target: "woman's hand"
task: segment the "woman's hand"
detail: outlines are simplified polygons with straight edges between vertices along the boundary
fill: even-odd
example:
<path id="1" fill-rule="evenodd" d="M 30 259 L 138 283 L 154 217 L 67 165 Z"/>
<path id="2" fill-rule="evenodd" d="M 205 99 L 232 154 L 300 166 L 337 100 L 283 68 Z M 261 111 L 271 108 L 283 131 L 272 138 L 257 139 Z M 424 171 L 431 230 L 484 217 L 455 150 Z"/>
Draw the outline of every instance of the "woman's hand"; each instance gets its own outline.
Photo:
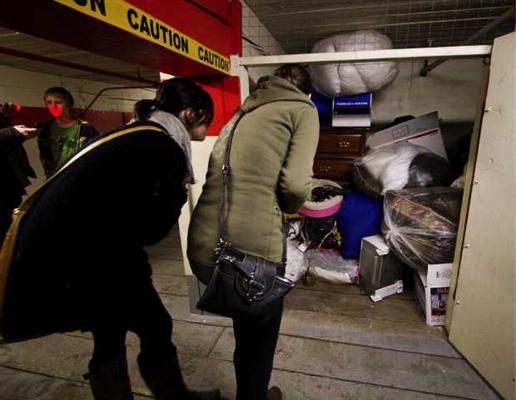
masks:
<path id="1" fill-rule="evenodd" d="M 27 140 L 36 137 L 39 131 L 35 128 L 31 128 L 27 127 L 24 125 L 15 125 L 14 127 L 24 138 L 24 140 Z"/>

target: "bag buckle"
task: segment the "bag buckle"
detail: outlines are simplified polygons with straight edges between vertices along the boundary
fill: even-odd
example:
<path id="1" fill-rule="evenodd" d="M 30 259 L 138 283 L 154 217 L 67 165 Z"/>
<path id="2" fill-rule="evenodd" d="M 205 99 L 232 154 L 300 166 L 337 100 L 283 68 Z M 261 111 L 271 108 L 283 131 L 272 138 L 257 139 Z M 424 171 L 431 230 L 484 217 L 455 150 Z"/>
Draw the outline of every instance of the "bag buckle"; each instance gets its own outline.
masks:
<path id="1" fill-rule="evenodd" d="M 266 286 L 261 282 L 254 279 L 254 273 L 253 275 L 252 273 L 251 278 L 243 280 L 245 281 L 247 287 L 245 295 L 247 300 L 251 302 L 255 301 L 264 294 Z"/>
<path id="2" fill-rule="evenodd" d="M 222 251 L 224 247 L 228 245 L 228 243 L 226 242 L 220 238 L 219 238 L 218 242 L 215 248 L 214 247 L 214 252 L 216 256 L 219 256 Z"/>

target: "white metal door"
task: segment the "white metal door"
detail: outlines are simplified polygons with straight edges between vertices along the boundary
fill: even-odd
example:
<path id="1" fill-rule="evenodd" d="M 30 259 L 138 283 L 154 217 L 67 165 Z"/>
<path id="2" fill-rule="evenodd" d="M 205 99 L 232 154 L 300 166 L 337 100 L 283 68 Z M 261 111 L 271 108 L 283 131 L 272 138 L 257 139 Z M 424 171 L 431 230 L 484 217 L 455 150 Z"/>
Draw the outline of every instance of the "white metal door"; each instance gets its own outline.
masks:
<path id="1" fill-rule="evenodd" d="M 515 275 L 516 197 L 515 86 L 516 68 L 515 63 L 516 51 L 515 32 L 496 39 L 493 47 L 489 83 L 481 130 L 477 157 L 459 272 L 455 288 L 455 296 L 449 328 L 450 340 L 496 390 L 506 399 L 515 399 Z"/>

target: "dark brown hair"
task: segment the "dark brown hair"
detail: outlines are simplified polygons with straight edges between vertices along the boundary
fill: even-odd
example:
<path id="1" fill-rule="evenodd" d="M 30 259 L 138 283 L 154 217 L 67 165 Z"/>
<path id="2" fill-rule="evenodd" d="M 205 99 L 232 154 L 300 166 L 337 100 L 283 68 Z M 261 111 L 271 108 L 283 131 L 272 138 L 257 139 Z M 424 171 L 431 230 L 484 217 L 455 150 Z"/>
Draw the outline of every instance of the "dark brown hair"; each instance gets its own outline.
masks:
<path id="1" fill-rule="evenodd" d="M 201 87 L 195 83 L 187 79 L 177 78 L 172 78 L 162 82 L 159 87 L 154 100 L 144 100 L 140 101 L 135 104 L 135 109 L 138 119 L 143 120 L 148 119 L 152 111 L 157 109 L 178 116 L 185 109 L 190 108 L 194 111 L 193 116 L 187 123 L 190 127 L 194 127 L 203 124 L 209 125 L 212 121 L 214 112 L 213 102 L 209 94 Z"/>
<path id="2" fill-rule="evenodd" d="M 62 97 L 66 104 L 69 108 L 72 108 L 74 104 L 74 99 L 70 92 L 66 89 L 62 87 L 51 87 L 46 90 L 44 94 L 44 99 L 49 95 L 56 95 Z"/>
<path id="3" fill-rule="evenodd" d="M 310 94 L 312 89 L 311 81 L 310 76 L 308 72 L 301 64 L 294 63 L 292 64 L 285 64 L 281 66 L 273 74 L 287 80 L 295 86 L 305 94 Z"/>

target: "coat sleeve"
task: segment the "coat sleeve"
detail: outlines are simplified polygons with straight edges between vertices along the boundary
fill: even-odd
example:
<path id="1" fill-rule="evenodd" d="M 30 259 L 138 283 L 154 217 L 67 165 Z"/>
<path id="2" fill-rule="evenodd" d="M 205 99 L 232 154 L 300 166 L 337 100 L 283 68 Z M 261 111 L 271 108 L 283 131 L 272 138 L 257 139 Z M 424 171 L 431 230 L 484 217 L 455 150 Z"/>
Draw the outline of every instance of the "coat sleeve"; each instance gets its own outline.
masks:
<path id="1" fill-rule="evenodd" d="M 85 146 L 89 144 L 100 136 L 100 135 L 96 128 L 92 125 L 84 121 L 81 121 L 80 136 L 80 145 L 81 147 Z"/>
<path id="2" fill-rule="evenodd" d="M 142 230 L 145 234 L 141 241 L 146 245 L 154 244 L 163 239 L 172 227 L 178 222 L 182 207 L 185 203 L 187 199 L 187 192 L 183 182 L 186 169 L 181 171 L 177 170 L 177 175 L 168 177 L 164 180 L 162 176 L 154 181 L 154 187 L 155 191 L 153 197 L 149 202 L 148 212 L 145 220 L 142 225 Z"/>
<path id="3" fill-rule="evenodd" d="M 48 178 L 54 171 L 54 162 L 52 154 L 50 148 L 50 125 L 54 119 L 47 121 L 41 129 L 37 137 L 38 148 L 40 160 L 46 177 Z"/>
<path id="4" fill-rule="evenodd" d="M 0 129 L 0 153 L 4 154 L 8 154 L 15 148 L 19 145 L 23 143 L 24 139 L 23 135 L 18 132 L 15 128 L 11 127 Z"/>
<path id="5" fill-rule="evenodd" d="M 285 212 L 293 213 L 299 210 L 310 193 L 313 171 L 313 162 L 317 147 L 319 138 L 319 124 L 317 112 L 314 107 L 305 107 L 298 115 L 294 122 L 288 153 L 280 174 L 278 190 L 278 198 L 281 209 Z"/>
<path id="6" fill-rule="evenodd" d="M 85 131 L 85 137 L 86 135 L 87 139 L 91 139 L 95 138 L 99 136 L 99 132 L 97 130 L 93 125 L 89 124 L 88 123 L 87 128 Z"/>

